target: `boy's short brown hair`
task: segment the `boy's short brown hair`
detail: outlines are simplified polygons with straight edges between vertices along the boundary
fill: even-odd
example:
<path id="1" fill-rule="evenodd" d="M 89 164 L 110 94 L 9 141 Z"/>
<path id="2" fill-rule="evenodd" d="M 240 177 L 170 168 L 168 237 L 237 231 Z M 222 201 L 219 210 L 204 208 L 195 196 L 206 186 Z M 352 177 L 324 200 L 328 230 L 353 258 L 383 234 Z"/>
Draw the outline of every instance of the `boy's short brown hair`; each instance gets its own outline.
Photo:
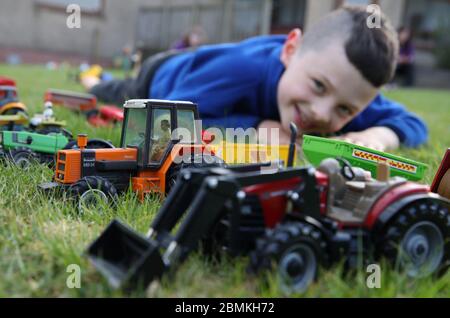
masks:
<path id="1" fill-rule="evenodd" d="M 318 49 L 322 48 L 337 38 L 344 40 L 344 48 L 348 59 L 364 77 L 368 81 L 375 87 L 380 87 L 390 81 L 395 71 L 399 46 L 397 34 L 387 18 L 384 14 L 380 13 L 378 17 L 379 27 L 369 27 L 367 21 L 376 14 L 368 12 L 364 6 L 344 6 L 323 18 L 309 29 L 305 34 L 299 51 L 300 53 L 311 48 Z"/>

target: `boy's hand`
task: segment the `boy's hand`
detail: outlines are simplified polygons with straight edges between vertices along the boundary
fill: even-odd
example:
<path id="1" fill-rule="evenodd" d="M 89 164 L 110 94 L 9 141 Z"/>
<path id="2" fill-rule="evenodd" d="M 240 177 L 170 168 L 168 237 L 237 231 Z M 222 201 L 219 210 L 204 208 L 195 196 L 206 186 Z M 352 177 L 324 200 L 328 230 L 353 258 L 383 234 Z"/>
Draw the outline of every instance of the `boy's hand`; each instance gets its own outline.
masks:
<path id="1" fill-rule="evenodd" d="M 264 120 L 259 124 L 258 128 L 259 142 L 265 144 L 271 144 L 271 133 L 275 132 L 274 131 L 273 129 L 278 129 L 278 135 L 279 139 L 278 141 L 280 145 L 287 144 L 291 143 L 290 142 L 290 132 L 286 132 L 283 128 L 280 122 L 273 120 Z M 267 132 L 267 134 L 261 133 L 264 128 Z M 299 138 L 297 142 L 301 139 L 299 135 Z M 278 142 L 275 139 L 274 142 Z"/>
<path id="2" fill-rule="evenodd" d="M 396 149 L 400 143 L 398 138 L 394 131 L 389 128 L 385 127 L 372 127 L 360 132 L 351 132 L 341 136 L 334 138 L 344 140 L 358 145 L 363 146 L 377 150 L 382 151 Z"/>
<path id="3" fill-rule="evenodd" d="M 86 76 L 82 78 L 80 82 L 83 87 L 87 90 L 89 90 L 94 86 L 100 83 L 100 79 L 98 77 L 90 76 Z"/>

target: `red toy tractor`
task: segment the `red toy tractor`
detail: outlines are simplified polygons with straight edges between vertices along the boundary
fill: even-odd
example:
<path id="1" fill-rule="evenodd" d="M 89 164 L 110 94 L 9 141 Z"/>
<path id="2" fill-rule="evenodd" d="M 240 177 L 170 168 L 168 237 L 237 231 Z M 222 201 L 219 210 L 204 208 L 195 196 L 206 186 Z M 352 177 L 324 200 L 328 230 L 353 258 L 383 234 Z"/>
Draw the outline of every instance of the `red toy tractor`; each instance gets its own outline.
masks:
<path id="1" fill-rule="evenodd" d="M 123 122 L 124 117 L 124 113 L 123 109 L 113 105 L 104 105 L 97 108 L 97 99 L 94 95 L 53 89 L 49 89 L 44 96 L 44 100 L 52 102 L 55 105 L 63 106 L 76 112 L 80 112 L 84 114 L 91 125 L 95 127 L 106 126 L 117 123 Z"/>
<path id="2" fill-rule="evenodd" d="M 378 180 L 370 178 L 364 170 L 352 167 L 343 159 L 325 159 L 317 169 L 310 167 L 290 168 L 271 171 L 260 169 L 261 165 L 233 168 L 186 169 L 181 172 L 176 183 L 155 218 L 146 237 L 142 237 L 115 219 L 104 232 L 88 249 L 87 254 L 94 266 L 102 272 L 113 286 L 132 288 L 138 286 L 144 287 L 150 282 L 185 259 L 192 250 L 203 244 L 205 251 L 225 250 L 233 255 L 250 254 L 250 269 L 257 271 L 273 268 L 274 263 L 279 276 L 282 289 L 289 293 L 303 291 L 316 279 L 319 266 L 326 267 L 344 259 L 347 268 L 357 268 L 359 257 L 366 261 L 372 261 L 384 257 L 398 264 L 411 278 L 444 272 L 450 262 L 450 201 L 430 191 L 428 186 L 407 181 L 401 177 L 388 178 L 387 166 L 381 166 Z"/>

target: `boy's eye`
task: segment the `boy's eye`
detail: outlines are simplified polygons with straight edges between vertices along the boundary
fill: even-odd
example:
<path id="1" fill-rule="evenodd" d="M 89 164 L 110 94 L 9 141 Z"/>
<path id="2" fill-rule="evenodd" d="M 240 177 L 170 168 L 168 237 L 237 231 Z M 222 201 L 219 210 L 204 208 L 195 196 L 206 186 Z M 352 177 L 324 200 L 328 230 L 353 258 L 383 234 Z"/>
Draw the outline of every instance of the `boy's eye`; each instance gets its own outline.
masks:
<path id="1" fill-rule="evenodd" d="M 313 79 L 314 87 L 317 93 L 321 94 L 325 93 L 326 88 L 324 84 L 320 81 L 315 79 Z"/>
<path id="2" fill-rule="evenodd" d="M 352 111 L 350 108 L 344 105 L 339 105 L 338 107 L 338 111 L 340 115 L 345 116 L 351 116 L 353 112 Z"/>

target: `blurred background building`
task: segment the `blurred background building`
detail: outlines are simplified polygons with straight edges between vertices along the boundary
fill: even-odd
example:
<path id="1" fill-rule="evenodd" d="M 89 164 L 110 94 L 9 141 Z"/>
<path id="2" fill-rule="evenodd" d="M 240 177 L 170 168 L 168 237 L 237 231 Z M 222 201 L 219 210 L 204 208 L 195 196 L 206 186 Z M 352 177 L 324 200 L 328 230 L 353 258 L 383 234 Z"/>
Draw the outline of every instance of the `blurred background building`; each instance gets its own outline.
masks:
<path id="1" fill-rule="evenodd" d="M 195 27 L 201 27 L 204 33 L 203 42 L 210 43 L 234 41 L 259 34 L 284 33 L 295 27 L 306 29 L 323 15 L 346 3 L 353 4 L 378 4 L 391 19 L 395 27 L 405 26 L 411 29 L 417 51 L 417 62 L 433 67 L 439 65 L 450 67 L 450 0 L 380 0 L 376 1 L 352 0 L 144 0 L 2 0 L 0 4 L 0 61 L 19 62 L 43 62 L 50 59 L 57 62 L 61 59 L 75 62 L 79 60 L 108 63 L 113 57 L 122 53 L 124 48 L 141 49 L 145 55 L 170 48 L 174 43 Z M 67 5 L 72 3 L 79 4 L 81 8 L 81 28 L 70 29 L 65 25 L 69 15 L 66 11 Z"/>

